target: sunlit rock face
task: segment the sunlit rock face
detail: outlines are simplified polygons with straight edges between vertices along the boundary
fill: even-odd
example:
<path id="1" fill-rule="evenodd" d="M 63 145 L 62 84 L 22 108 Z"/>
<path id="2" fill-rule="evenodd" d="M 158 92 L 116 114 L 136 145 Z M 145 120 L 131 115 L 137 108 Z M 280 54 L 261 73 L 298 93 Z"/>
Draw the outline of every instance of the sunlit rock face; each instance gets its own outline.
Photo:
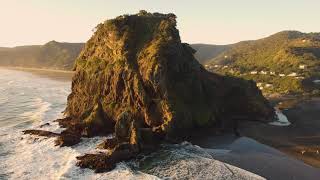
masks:
<path id="1" fill-rule="evenodd" d="M 139 152 L 159 142 L 155 140 L 172 139 L 179 139 L 191 135 L 190 130 L 214 126 L 225 120 L 240 117 L 268 121 L 274 117 L 273 110 L 253 82 L 218 75 L 207 72 L 196 60 L 193 55 L 195 51 L 187 44 L 181 43 L 179 32 L 176 28 L 176 16 L 172 14 L 149 13 L 142 11 L 137 14 L 120 16 L 98 25 L 94 34 L 88 42 L 76 61 L 74 69 L 76 71 L 72 82 L 72 92 L 69 96 L 66 111 L 68 117 L 82 125 L 82 135 L 91 136 L 102 134 L 115 133 L 115 139 L 108 143 L 110 147 L 115 148 L 121 144 L 125 144 L 130 149 Z"/>

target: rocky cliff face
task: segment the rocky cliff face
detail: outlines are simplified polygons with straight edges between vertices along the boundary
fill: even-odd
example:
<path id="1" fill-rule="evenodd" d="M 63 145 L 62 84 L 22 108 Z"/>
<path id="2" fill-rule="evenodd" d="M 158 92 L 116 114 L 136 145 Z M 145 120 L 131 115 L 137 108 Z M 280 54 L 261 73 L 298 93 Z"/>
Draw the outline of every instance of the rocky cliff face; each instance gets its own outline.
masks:
<path id="1" fill-rule="evenodd" d="M 66 133 L 67 137 L 60 138 L 61 144 L 71 136 L 69 132 L 75 132 L 87 136 L 114 133 L 114 138 L 106 141 L 101 147 L 111 149 L 110 154 L 86 155 L 79 158 L 79 166 L 93 168 L 99 170 L 107 170 L 112 168 L 114 163 L 127 158 L 131 158 L 135 154 L 152 148 L 163 140 L 180 140 L 190 135 L 190 130 L 215 126 L 227 120 L 247 118 L 249 119 L 267 121 L 273 118 L 274 114 L 273 109 L 263 97 L 253 82 L 228 77 L 224 77 L 207 72 L 196 60 L 193 55 L 195 51 L 186 44 L 181 43 L 178 30 L 176 28 L 176 16 L 171 14 L 148 13 L 143 11 L 138 14 L 127 16 L 121 16 L 98 25 L 95 33 L 87 43 L 76 61 L 74 68 L 76 72 L 72 82 L 72 92 L 69 96 L 66 111 L 67 118 L 59 123 L 68 128 Z"/>
<path id="2" fill-rule="evenodd" d="M 172 14 L 165 15 L 158 14 L 141 13 L 133 16 L 122 16 L 99 25 L 94 35 L 87 43 L 76 62 L 75 67 L 76 72 L 72 84 L 72 93 L 68 98 L 67 115 L 80 120 L 88 125 L 88 135 L 97 133 L 96 128 L 104 127 L 100 130 L 113 132 L 118 123 L 127 123 L 128 129 L 133 121 L 143 128 L 150 128 L 154 131 L 174 136 L 182 130 L 210 126 L 229 115 L 242 116 L 247 116 L 251 118 L 271 118 L 273 114 L 271 108 L 253 83 L 235 79 L 222 77 L 208 72 L 196 61 L 193 55 L 194 51 L 186 44 L 181 43 L 178 30 L 176 28 L 176 17 Z"/>

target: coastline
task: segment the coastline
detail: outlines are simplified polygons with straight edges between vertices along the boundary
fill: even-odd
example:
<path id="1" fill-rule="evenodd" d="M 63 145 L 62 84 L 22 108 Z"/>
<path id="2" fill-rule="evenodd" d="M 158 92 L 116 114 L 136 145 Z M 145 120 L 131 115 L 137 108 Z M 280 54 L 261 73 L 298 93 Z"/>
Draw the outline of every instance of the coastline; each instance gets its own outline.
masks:
<path id="1" fill-rule="evenodd" d="M 45 68 L 39 68 L 23 67 L 7 66 L 0 66 L 0 68 L 7 69 L 15 70 L 28 71 L 39 71 L 52 72 L 67 73 L 72 73 L 73 75 L 74 71 L 64 70 L 55 69 Z"/>
<path id="2" fill-rule="evenodd" d="M 248 137 L 236 137 L 232 134 L 226 134 L 218 136 L 209 136 L 193 141 L 194 144 L 198 145 L 203 148 L 217 160 L 235 166 L 253 173 L 258 175 L 267 179 L 280 179 L 284 180 L 299 179 L 317 179 L 320 175 L 319 169 L 311 166 L 298 159 L 291 156 L 286 153 L 282 152 L 277 149 Z"/>
<path id="3" fill-rule="evenodd" d="M 292 125 L 285 127 L 274 126 L 267 124 L 263 124 L 256 122 L 245 122 L 241 123 L 239 128 L 241 135 L 243 135 L 274 148 L 282 152 L 286 155 L 302 161 L 316 168 L 320 168 L 320 154 L 316 154 L 318 149 L 320 152 L 320 133 L 315 132 L 320 129 L 320 121 L 316 123 L 316 117 L 320 117 L 320 112 L 316 111 L 320 109 L 320 98 L 298 98 L 293 96 L 291 97 L 280 97 L 268 100 L 273 104 L 277 104 L 283 102 L 278 106 L 288 118 Z M 12 70 L 24 71 L 58 80 L 60 79 L 69 81 L 74 72 L 70 71 L 59 70 L 38 68 L 8 67 L 0 66 L 0 68 Z M 301 135 L 305 139 L 307 139 L 306 142 L 297 140 Z M 218 142 L 210 142 L 214 144 L 219 144 L 219 140 Z M 316 102 L 316 105 L 312 104 Z M 226 142 L 226 139 L 222 140 Z"/>
<path id="4" fill-rule="evenodd" d="M 20 67 L 14 67 L 0 66 L 0 69 L 4 69 L 18 71 L 26 72 L 31 73 L 38 76 L 47 78 L 60 81 L 70 81 L 71 84 L 71 80 L 74 74 L 74 71 L 59 70 L 53 69 L 36 68 Z"/>
<path id="5" fill-rule="evenodd" d="M 255 122 L 244 122 L 240 124 L 239 130 L 242 135 L 247 136 L 272 147 L 290 156 L 300 160 L 316 168 L 320 168 L 320 120 L 316 119 L 320 116 L 320 97 L 312 97 L 314 98 L 298 99 L 282 99 L 279 107 L 289 120 L 292 125 L 286 126 L 273 126 L 268 124 L 264 124 Z"/>

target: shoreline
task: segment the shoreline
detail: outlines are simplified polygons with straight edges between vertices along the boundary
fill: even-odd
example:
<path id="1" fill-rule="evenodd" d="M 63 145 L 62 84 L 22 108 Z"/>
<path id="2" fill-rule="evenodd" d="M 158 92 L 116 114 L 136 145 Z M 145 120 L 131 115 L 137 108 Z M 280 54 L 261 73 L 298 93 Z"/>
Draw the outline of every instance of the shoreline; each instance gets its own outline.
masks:
<path id="1" fill-rule="evenodd" d="M 292 125 L 286 126 L 274 126 L 267 124 L 252 122 L 244 122 L 240 124 L 239 130 L 242 135 L 249 137 L 274 148 L 286 154 L 287 155 L 299 160 L 316 168 L 320 168 L 320 120 L 316 119 L 320 116 L 320 97 L 312 97 L 314 98 L 300 99 L 287 99 L 283 101 L 280 101 L 279 107 Z"/>
<path id="2" fill-rule="evenodd" d="M 0 68 L 7 69 L 15 70 L 28 71 L 39 71 L 54 72 L 65 73 L 69 73 L 73 74 L 74 72 L 75 71 L 63 70 L 56 69 L 44 68 L 36 68 L 26 67 L 22 67 L 6 66 L 0 66 Z"/>
<path id="3" fill-rule="evenodd" d="M 31 73 L 38 76 L 47 78 L 60 81 L 64 81 L 66 82 L 71 81 L 72 78 L 74 74 L 74 71 L 58 70 L 53 69 L 35 68 L 16 67 L 12 67 L 0 66 L 0 69 L 4 69 L 16 71 L 26 72 Z M 71 82 L 70 83 L 71 85 Z"/>

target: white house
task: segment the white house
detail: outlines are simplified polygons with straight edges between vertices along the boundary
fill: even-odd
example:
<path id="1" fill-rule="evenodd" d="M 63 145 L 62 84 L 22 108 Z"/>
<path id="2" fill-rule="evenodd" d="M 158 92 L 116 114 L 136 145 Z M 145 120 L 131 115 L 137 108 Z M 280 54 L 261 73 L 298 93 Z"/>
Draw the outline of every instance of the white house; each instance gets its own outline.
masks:
<path id="1" fill-rule="evenodd" d="M 257 74 L 259 72 L 255 71 L 251 71 L 250 74 Z"/>
<path id="2" fill-rule="evenodd" d="M 260 74 L 264 74 L 264 75 L 268 73 L 265 71 L 260 71 Z"/>
<path id="3" fill-rule="evenodd" d="M 304 79 L 304 77 L 298 76 L 299 77 L 294 77 L 297 79 Z"/>
<path id="4" fill-rule="evenodd" d="M 227 55 L 223 57 L 225 58 L 225 59 L 229 57 Z"/>
<path id="5" fill-rule="evenodd" d="M 281 77 L 287 76 L 284 74 L 279 74 L 280 78 Z"/>
<path id="6" fill-rule="evenodd" d="M 270 75 L 275 75 L 276 73 L 272 71 L 271 70 Z"/>
<path id="7" fill-rule="evenodd" d="M 259 87 L 263 85 L 263 83 L 259 82 L 257 84 L 258 88 Z"/>
<path id="8" fill-rule="evenodd" d="M 292 73 L 287 76 L 293 77 L 296 77 L 297 75 L 297 73 L 293 72 Z"/>
<path id="9" fill-rule="evenodd" d="M 272 87 L 274 85 L 270 84 L 266 84 L 265 87 L 268 88 Z"/>
<path id="10" fill-rule="evenodd" d="M 299 64 L 299 69 L 305 69 L 306 67 L 306 65 L 302 64 L 300 66 Z"/>
<path id="11" fill-rule="evenodd" d="M 260 91 L 261 90 L 265 89 L 263 87 L 259 87 Z"/>
<path id="12" fill-rule="evenodd" d="M 215 69 L 216 68 L 220 67 L 220 65 L 214 65 Z"/>
<path id="13" fill-rule="evenodd" d="M 227 64 L 226 66 L 223 66 L 223 68 L 228 68 Z"/>

